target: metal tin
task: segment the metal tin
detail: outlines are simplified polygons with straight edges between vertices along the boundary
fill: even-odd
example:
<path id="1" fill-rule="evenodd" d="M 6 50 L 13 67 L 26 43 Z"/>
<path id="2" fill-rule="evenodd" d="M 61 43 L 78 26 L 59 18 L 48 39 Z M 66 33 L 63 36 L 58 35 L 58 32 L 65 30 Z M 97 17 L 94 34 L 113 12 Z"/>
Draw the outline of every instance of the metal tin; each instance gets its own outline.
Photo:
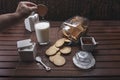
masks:
<path id="1" fill-rule="evenodd" d="M 98 42 L 95 41 L 94 37 L 80 37 L 80 41 L 82 50 L 88 51 L 92 52 L 95 48 L 97 46 Z"/>

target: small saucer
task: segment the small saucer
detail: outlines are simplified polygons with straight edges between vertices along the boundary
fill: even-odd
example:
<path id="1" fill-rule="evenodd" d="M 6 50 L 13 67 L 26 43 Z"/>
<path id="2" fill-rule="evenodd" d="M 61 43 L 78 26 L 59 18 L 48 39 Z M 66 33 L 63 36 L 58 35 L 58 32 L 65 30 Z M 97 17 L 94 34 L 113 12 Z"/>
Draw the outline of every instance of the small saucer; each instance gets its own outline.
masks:
<path id="1" fill-rule="evenodd" d="M 93 56 L 91 61 L 92 62 L 86 65 L 82 65 L 85 64 L 83 62 L 79 62 L 79 64 L 75 57 L 74 55 L 73 59 L 73 63 L 79 68 L 84 69 L 88 69 L 94 66 L 95 64 L 95 60 Z"/>

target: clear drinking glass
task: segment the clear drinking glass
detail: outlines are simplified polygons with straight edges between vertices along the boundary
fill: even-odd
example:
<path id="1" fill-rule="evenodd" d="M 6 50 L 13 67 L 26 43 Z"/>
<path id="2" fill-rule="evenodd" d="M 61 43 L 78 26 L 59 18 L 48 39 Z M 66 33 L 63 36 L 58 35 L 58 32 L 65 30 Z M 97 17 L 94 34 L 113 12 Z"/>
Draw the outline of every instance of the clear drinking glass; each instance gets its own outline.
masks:
<path id="1" fill-rule="evenodd" d="M 39 22 L 35 24 L 35 29 L 37 40 L 40 45 L 44 45 L 48 44 L 50 40 L 49 41 L 49 36 L 50 22 L 48 21 L 39 21 Z"/>
<path id="2" fill-rule="evenodd" d="M 45 20 L 45 18 L 44 18 L 47 13 L 48 9 L 47 6 L 46 6 L 42 4 L 38 4 L 37 8 L 38 6 L 37 12 L 41 18 L 41 20 L 39 22 L 35 23 L 35 29 L 37 40 L 40 45 L 44 45 L 48 44 L 50 40 L 49 39 L 49 32 L 50 26 L 50 22 Z"/>

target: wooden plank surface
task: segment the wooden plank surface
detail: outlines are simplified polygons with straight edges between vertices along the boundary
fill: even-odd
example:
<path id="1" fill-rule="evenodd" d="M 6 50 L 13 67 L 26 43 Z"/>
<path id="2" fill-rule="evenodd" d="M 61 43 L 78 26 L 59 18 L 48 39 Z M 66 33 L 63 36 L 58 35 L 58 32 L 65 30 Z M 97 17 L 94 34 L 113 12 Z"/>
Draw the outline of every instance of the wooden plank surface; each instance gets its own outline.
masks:
<path id="1" fill-rule="evenodd" d="M 75 79 L 69 77 L 80 77 L 77 79 L 86 80 L 109 80 L 115 80 L 120 79 L 120 36 L 120 22 L 118 21 L 91 21 L 90 24 L 89 28 L 88 35 L 95 37 L 96 41 L 99 43 L 96 49 L 93 53 L 93 55 L 96 61 L 96 63 L 94 67 L 88 70 L 82 70 L 78 68 L 73 64 L 72 59 L 72 58 L 75 54 L 77 52 L 80 50 L 81 50 L 80 44 L 79 44 L 76 46 L 72 46 L 72 50 L 71 54 L 67 55 L 63 55 L 65 58 L 67 62 L 64 66 L 60 67 L 58 67 L 54 65 L 48 60 L 48 56 L 45 55 L 45 50 L 49 48 L 49 46 L 53 45 L 55 41 L 61 37 L 59 30 L 59 28 L 61 24 L 61 22 L 52 22 L 51 25 L 50 35 L 53 35 L 51 36 L 50 37 L 50 44 L 46 46 L 39 46 L 37 43 L 37 51 L 38 49 L 37 55 L 40 55 L 45 63 L 53 69 L 49 72 L 46 72 L 43 67 L 44 66 L 39 65 L 35 62 L 29 63 L 20 62 L 20 60 L 19 55 L 17 51 L 16 42 L 19 40 L 30 38 L 34 41 L 37 42 L 36 37 L 34 32 L 31 33 L 25 30 L 24 26 L 21 25 L 12 27 L 0 33 L 0 75 L 1 77 L 0 78 L 4 80 L 18 79 L 27 79 L 31 78 L 30 80 L 34 79 L 37 80 L 41 77 L 44 79 L 44 77 L 68 77 L 68 79 Z"/>

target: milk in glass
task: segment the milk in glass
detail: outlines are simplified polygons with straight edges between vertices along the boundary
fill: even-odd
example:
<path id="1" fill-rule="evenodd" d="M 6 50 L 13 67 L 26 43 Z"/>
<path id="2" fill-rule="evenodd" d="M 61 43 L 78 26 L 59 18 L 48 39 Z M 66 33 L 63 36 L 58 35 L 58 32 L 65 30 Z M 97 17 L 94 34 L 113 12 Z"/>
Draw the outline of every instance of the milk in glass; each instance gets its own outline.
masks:
<path id="1" fill-rule="evenodd" d="M 37 40 L 38 41 L 40 45 L 45 45 L 49 43 L 49 33 L 50 23 L 47 21 L 41 21 L 35 24 L 35 29 Z"/>

